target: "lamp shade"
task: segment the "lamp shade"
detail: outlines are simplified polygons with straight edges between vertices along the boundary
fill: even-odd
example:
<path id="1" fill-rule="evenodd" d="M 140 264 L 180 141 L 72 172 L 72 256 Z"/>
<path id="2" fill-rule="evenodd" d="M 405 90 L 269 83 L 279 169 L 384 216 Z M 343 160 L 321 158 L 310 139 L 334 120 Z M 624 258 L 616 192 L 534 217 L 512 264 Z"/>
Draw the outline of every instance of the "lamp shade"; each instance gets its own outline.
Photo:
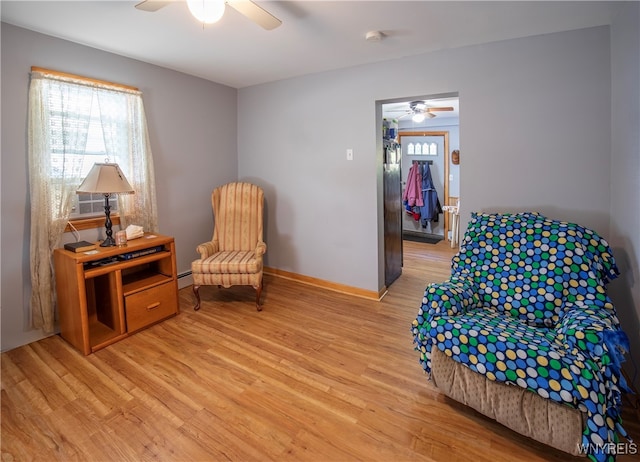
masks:
<path id="1" fill-rule="evenodd" d="M 95 163 L 86 177 L 76 191 L 79 194 L 89 193 L 110 194 L 134 194 L 134 190 L 125 177 L 117 163 Z"/>

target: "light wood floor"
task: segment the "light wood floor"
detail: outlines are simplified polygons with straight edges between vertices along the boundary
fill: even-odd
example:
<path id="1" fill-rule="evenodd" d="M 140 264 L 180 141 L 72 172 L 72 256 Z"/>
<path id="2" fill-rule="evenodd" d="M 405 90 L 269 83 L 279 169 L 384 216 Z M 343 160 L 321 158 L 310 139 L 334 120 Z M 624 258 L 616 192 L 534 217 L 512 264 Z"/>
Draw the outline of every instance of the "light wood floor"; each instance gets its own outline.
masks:
<path id="1" fill-rule="evenodd" d="M 406 242 L 404 273 L 381 302 L 369 301 L 266 275 L 262 313 L 255 310 L 253 290 L 246 288 L 202 288 L 203 309 L 194 313 L 190 288 L 181 290 L 181 314 L 90 356 L 81 356 L 57 335 L 1 355 L 2 462 L 39 460 L 88 461 L 251 461 L 255 460 L 328 461 L 558 461 L 577 460 L 519 435 L 440 394 L 423 374 L 413 347 L 410 329 L 427 282 L 446 280 L 452 253 L 445 243 L 434 245 Z M 625 425 L 640 442 L 640 428 L 637 415 L 627 411 Z M 635 460 L 626 455 L 618 461 Z"/>

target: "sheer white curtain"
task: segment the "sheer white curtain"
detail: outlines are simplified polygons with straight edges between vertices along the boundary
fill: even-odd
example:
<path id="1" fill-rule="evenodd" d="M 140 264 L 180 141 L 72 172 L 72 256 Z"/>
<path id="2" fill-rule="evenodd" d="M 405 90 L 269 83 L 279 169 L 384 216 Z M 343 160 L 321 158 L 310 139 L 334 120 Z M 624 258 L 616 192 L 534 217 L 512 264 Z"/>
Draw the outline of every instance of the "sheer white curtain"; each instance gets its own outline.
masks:
<path id="1" fill-rule="evenodd" d="M 157 209 L 153 162 L 150 146 L 143 103 L 141 96 L 128 92 L 102 91 L 97 93 L 101 123 L 103 130 L 105 147 L 110 159 L 119 164 L 129 182 L 135 191 L 134 195 L 120 195 L 118 207 L 121 212 L 121 226 L 125 227 L 132 223 L 142 227 L 146 231 L 157 232 Z M 126 111 L 126 117 L 122 117 L 122 110 Z"/>
<path id="2" fill-rule="evenodd" d="M 52 255 L 54 249 L 60 246 L 61 238 L 69 219 L 75 191 L 83 179 L 83 166 L 86 162 L 87 135 L 94 105 L 98 106 L 106 150 L 110 161 L 118 163 L 135 190 L 134 200 L 121 200 L 119 209 L 122 222 L 142 225 L 146 231 L 157 232 L 157 211 L 152 156 L 149 143 L 141 93 L 137 91 L 74 77 L 33 70 L 29 92 L 28 133 L 28 149 L 31 213 L 30 259 L 31 279 L 31 325 L 48 333 L 54 331 L 56 298 Z M 90 160 L 92 165 L 95 155 Z M 105 159 L 94 159 L 101 162 Z"/>

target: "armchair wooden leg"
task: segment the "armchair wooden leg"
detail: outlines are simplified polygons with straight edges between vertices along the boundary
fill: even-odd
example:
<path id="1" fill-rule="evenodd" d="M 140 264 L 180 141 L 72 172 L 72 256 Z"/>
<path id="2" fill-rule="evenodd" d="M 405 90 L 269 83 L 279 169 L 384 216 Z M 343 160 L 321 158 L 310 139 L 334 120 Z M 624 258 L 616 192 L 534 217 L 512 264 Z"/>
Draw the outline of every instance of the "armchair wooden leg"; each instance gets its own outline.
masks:
<path id="1" fill-rule="evenodd" d="M 193 285 L 193 291 L 195 295 L 196 299 L 196 303 L 194 307 L 194 311 L 198 311 L 200 308 L 200 299 L 199 290 L 200 286 L 197 285 Z"/>
<path id="2" fill-rule="evenodd" d="M 262 307 L 260 304 L 260 298 L 262 290 L 262 281 L 256 288 L 255 286 L 256 292 L 256 303 L 257 311 L 262 311 Z"/>

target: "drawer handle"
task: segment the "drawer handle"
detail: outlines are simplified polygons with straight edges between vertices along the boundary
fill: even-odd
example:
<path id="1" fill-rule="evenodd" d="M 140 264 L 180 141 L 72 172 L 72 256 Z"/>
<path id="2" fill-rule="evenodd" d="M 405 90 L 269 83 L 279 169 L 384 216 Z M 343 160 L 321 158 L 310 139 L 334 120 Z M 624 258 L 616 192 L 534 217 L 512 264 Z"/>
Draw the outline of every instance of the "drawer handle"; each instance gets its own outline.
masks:
<path id="1" fill-rule="evenodd" d="M 160 302 L 156 302 L 147 306 L 146 309 L 147 311 L 151 311 L 159 307 L 160 306 Z"/>

